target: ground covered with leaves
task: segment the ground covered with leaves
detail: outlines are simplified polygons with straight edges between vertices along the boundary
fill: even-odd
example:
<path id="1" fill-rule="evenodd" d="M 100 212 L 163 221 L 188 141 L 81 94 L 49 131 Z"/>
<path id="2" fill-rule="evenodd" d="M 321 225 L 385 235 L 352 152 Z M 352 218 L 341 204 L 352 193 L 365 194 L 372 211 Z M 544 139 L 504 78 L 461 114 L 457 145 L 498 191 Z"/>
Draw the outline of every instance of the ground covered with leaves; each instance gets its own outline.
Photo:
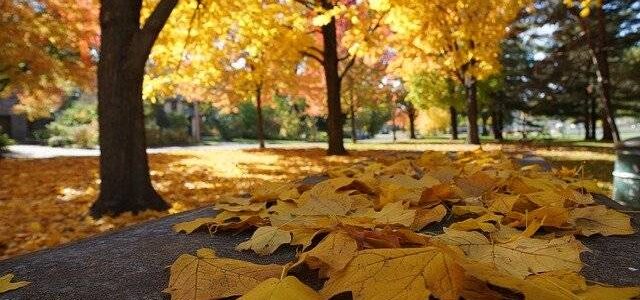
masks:
<path id="1" fill-rule="evenodd" d="M 163 197 L 173 207 L 167 212 L 146 212 L 136 215 L 127 214 L 114 218 L 91 219 L 87 210 L 98 194 L 98 159 L 94 157 L 66 157 L 47 159 L 0 159 L 0 220 L 12 226 L 0 226 L 0 259 L 55 246 L 106 231 L 166 215 L 212 204 L 220 195 L 248 190 L 252 185 L 267 181 L 293 181 L 311 174 L 319 174 L 332 167 L 345 166 L 368 159 L 382 159 L 393 156 L 394 151 L 419 151 L 426 150 L 449 151 L 466 151 L 475 149 L 466 145 L 438 144 L 364 144 L 350 145 L 357 150 L 347 157 L 326 157 L 322 149 L 291 150 L 273 149 L 262 152 L 242 150 L 188 151 L 169 154 L 155 154 L 150 156 L 151 172 L 153 183 Z M 614 156 L 610 150 L 594 151 L 590 148 L 524 147 L 517 145 L 506 145 L 504 150 L 510 153 L 526 150 L 534 151 L 548 159 L 557 167 L 564 166 L 585 170 L 586 176 L 594 176 L 602 182 L 609 182 Z M 486 149 L 500 149 L 498 145 L 487 145 Z"/>
<path id="2" fill-rule="evenodd" d="M 251 238 L 235 246 L 237 251 L 252 251 L 261 255 L 270 255 L 283 245 L 293 245 L 299 248 L 297 258 L 285 265 L 262 265 L 218 256 L 215 249 L 203 248 L 193 254 L 183 254 L 174 262 L 166 291 L 175 299 L 214 299 L 242 295 L 241 299 L 325 299 L 348 292 L 355 299 L 427 299 L 432 296 L 438 299 L 502 299 L 522 295 L 527 299 L 630 299 L 640 296 L 640 287 L 613 287 L 590 282 L 579 274 L 583 264 L 579 255 L 587 249 L 575 237 L 598 235 L 628 235 L 634 233 L 629 216 L 599 204 L 594 199 L 593 194 L 603 192 L 595 180 L 586 179 L 581 169 L 560 168 L 548 173 L 536 165 L 523 167 L 517 163 L 518 157 L 499 152 L 476 151 L 464 153 L 427 152 L 423 154 L 393 154 L 329 169 L 324 177 L 313 177 L 303 181 L 268 182 L 251 188 L 248 193 L 229 194 L 220 198 L 215 205 L 218 214 L 176 224 L 174 230 L 187 233 L 205 229 L 215 234 L 256 229 Z M 291 275 L 303 266 L 315 270 L 325 280 L 320 290 L 316 291 Z"/>

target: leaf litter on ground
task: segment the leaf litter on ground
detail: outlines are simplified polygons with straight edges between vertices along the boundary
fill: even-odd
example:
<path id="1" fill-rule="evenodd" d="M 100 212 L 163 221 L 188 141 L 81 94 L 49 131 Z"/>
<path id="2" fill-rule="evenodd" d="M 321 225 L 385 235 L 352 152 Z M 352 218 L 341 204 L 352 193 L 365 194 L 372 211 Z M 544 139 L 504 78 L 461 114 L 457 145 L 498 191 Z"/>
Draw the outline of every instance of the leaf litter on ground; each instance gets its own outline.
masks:
<path id="1" fill-rule="evenodd" d="M 215 205 L 218 215 L 173 225 L 175 230 L 188 233 L 204 228 L 214 232 L 250 230 L 257 227 L 251 238 L 235 247 L 239 251 L 253 251 L 260 255 L 269 255 L 285 244 L 300 246 L 296 259 L 284 266 L 258 265 L 231 259 L 217 258 L 212 249 L 200 249 L 197 258 L 185 253 L 172 266 L 168 291 L 174 299 L 208 299 L 242 295 L 246 299 L 286 299 L 290 297 L 325 299 L 348 291 L 354 299 L 484 299 L 497 299 L 520 294 L 526 299 L 598 299 L 606 294 L 606 299 L 629 299 L 640 296 L 640 287 L 612 287 L 588 282 L 579 273 L 583 265 L 579 255 L 587 250 L 575 236 L 610 235 L 628 235 L 634 233 L 629 216 L 596 203 L 591 194 L 602 193 L 594 183 L 566 169 L 544 171 L 538 166 L 521 167 L 514 158 L 500 151 L 475 151 L 459 153 L 426 152 L 419 156 L 403 155 L 381 162 L 373 160 L 327 170 L 327 179 L 314 184 L 272 182 L 256 187 L 245 197 L 225 196 Z M 315 291 L 288 274 L 303 264 L 319 271 L 319 276 L 326 279 L 321 290 Z M 194 266 L 205 263 L 210 270 L 225 269 L 228 264 L 238 265 L 229 274 L 204 271 Z M 434 225 L 443 225 L 444 232 L 421 231 Z"/>

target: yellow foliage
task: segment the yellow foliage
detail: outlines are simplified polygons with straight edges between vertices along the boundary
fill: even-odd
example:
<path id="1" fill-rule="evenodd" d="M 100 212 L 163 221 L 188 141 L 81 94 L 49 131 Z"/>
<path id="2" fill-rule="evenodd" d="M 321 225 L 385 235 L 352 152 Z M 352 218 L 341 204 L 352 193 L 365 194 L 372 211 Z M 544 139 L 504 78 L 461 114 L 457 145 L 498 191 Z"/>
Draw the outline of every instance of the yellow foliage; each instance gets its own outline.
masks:
<path id="1" fill-rule="evenodd" d="M 450 115 L 448 111 L 442 108 L 436 107 L 432 107 L 427 109 L 419 111 L 416 121 L 416 126 L 419 131 L 424 134 L 433 134 L 442 133 L 446 131 L 449 127 L 450 121 Z"/>

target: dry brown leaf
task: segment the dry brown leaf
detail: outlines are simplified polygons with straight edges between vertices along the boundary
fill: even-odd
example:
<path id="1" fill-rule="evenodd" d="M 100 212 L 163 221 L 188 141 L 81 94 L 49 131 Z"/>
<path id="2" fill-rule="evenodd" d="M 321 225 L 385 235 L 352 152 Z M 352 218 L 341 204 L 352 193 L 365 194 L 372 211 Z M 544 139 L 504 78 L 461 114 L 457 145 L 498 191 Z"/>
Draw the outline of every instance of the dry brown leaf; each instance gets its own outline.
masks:
<path id="1" fill-rule="evenodd" d="M 377 225 L 400 225 L 408 227 L 414 222 L 416 214 L 415 210 L 406 209 L 401 202 L 396 202 L 385 205 L 379 212 L 374 212 L 364 215 L 373 218 L 373 223 Z"/>
<path id="2" fill-rule="evenodd" d="M 433 247 L 421 248 L 375 249 L 359 251 L 343 271 L 331 276 L 322 289 L 321 294 L 327 298 L 343 292 L 351 291 L 354 299 L 409 299 L 422 300 L 427 299 L 432 294 L 441 300 L 458 299 L 462 290 L 465 276 L 462 268 L 452 256 L 438 248 Z"/>
<path id="3" fill-rule="evenodd" d="M 172 300 L 205 300 L 222 298 L 244 294 L 268 278 L 278 278 L 282 272 L 283 266 L 273 264 L 269 265 L 261 265 L 233 259 L 217 257 L 214 250 L 206 248 L 197 250 L 196 255 L 183 254 L 171 265 L 170 272 L 169 286 L 164 291 L 171 294 Z"/>

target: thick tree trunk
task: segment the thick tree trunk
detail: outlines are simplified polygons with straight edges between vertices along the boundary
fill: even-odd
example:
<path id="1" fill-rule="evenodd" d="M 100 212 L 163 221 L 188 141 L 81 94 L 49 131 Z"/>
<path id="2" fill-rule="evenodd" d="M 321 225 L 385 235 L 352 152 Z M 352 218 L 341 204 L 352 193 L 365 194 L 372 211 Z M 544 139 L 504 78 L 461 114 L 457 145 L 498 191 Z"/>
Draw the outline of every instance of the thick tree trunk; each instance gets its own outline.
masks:
<path id="1" fill-rule="evenodd" d="M 257 122 L 257 136 L 259 143 L 259 148 L 261 149 L 265 149 L 264 132 L 264 123 L 262 105 L 262 96 L 261 98 L 262 90 L 262 84 L 259 84 L 257 88 L 256 89 L 256 96 Z"/>
<path id="2" fill-rule="evenodd" d="M 407 102 L 407 111 L 409 122 L 410 139 L 417 139 L 415 127 L 415 121 L 417 113 L 416 109 L 415 108 L 411 102 Z"/>
<path id="3" fill-rule="evenodd" d="M 339 62 L 337 51 L 337 42 L 336 23 L 335 18 L 332 17 L 329 23 L 321 27 L 323 42 L 323 53 L 324 69 L 326 85 L 328 106 L 328 118 L 327 122 L 328 128 L 328 146 L 327 155 L 343 155 L 347 154 L 343 141 L 343 125 L 340 95 L 341 83 L 338 66 Z M 333 8 L 333 3 L 327 0 L 323 0 L 323 8 L 328 10 Z"/>
<path id="4" fill-rule="evenodd" d="M 467 99 L 467 108 L 468 128 L 467 143 L 479 145 L 480 141 L 478 133 L 478 128 L 477 119 L 478 115 L 477 106 L 477 81 L 475 77 L 471 76 L 467 76 L 465 80 L 465 88 Z"/>
<path id="5" fill-rule="evenodd" d="M 91 216 L 98 217 L 106 214 L 115 215 L 127 211 L 136 212 L 147 209 L 163 210 L 168 207 L 151 185 L 146 149 L 144 119 L 142 100 L 142 88 L 145 64 L 152 46 L 167 18 L 177 3 L 177 0 L 162 0 L 155 8 L 144 27 L 140 28 L 140 11 L 143 1 L 123 0 L 102 1 L 100 14 L 101 40 L 100 59 L 98 65 L 98 104 L 100 147 L 100 195 L 91 208 Z"/>
<path id="6" fill-rule="evenodd" d="M 495 140 L 502 141 L 503 139 L 502 128 L 502 124 L 501 113 L 497 110 L 493 110 L 491 114 L 491 126 L 493 134 Z"/>
<path id="7" fill-rule="evenodd" d="M 454 106 L 450 106 L 449 108 L 450 114 L 451 136 L 452 141 L 453 140 L 457 140 L 458 138 L 458 124 L 457 120 L 458 116 L 456 108 Z"/>

